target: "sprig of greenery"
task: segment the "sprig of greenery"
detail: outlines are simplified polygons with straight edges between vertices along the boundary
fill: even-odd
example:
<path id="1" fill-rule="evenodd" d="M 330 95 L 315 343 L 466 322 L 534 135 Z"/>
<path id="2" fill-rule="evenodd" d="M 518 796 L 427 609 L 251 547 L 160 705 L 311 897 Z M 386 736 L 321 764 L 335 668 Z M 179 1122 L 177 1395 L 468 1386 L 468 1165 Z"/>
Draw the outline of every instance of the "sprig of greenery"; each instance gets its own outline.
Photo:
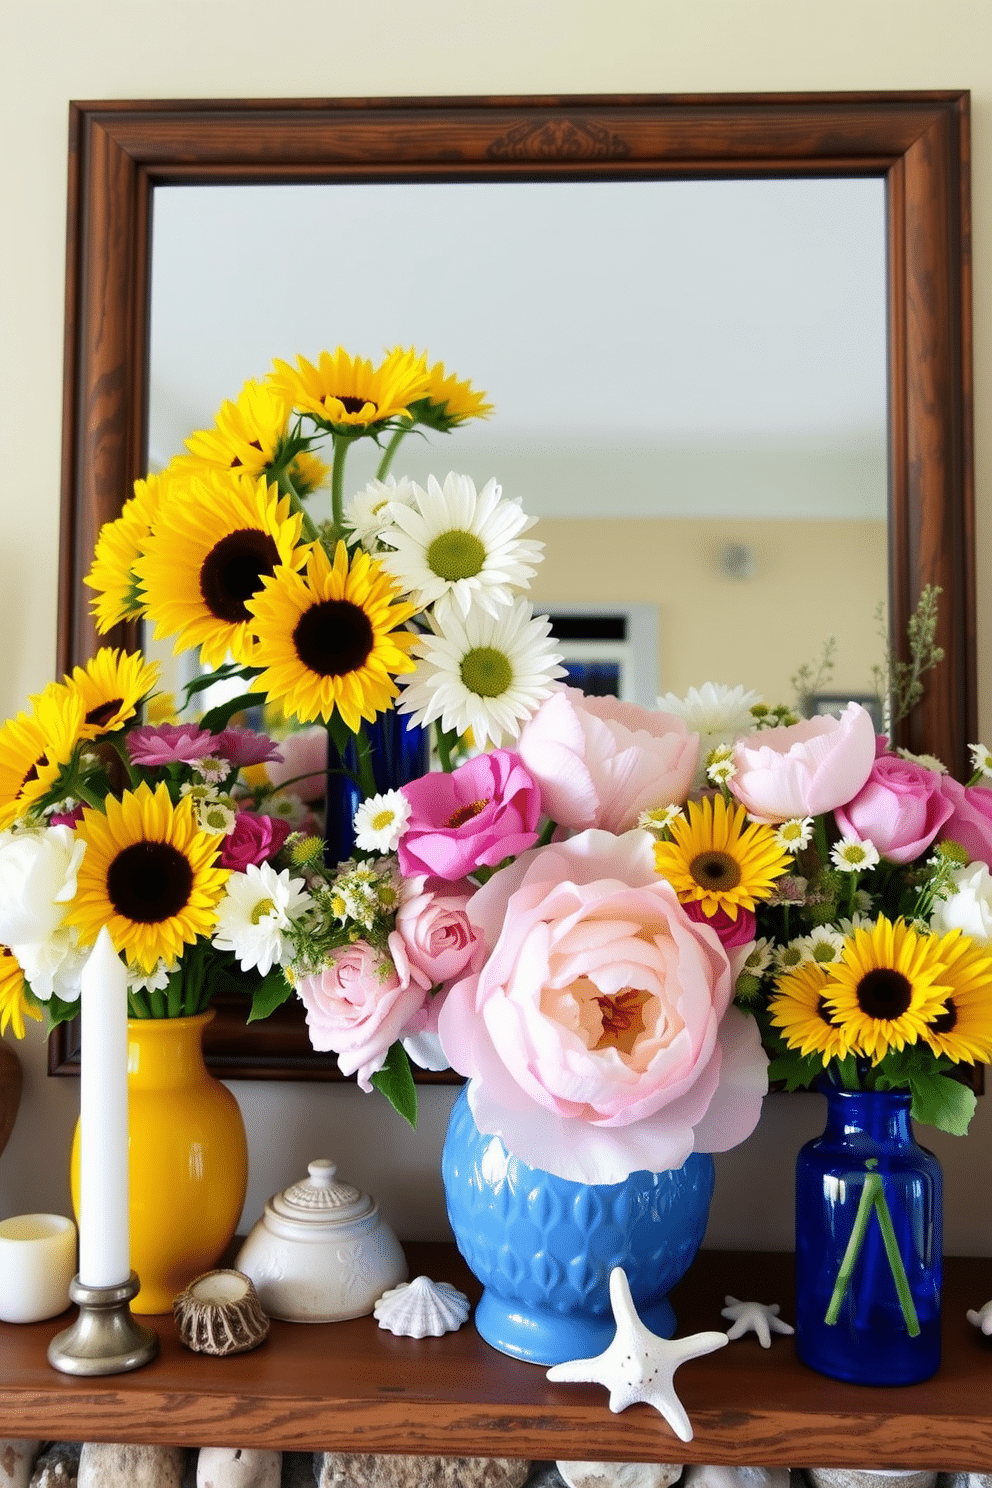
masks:
<path id="1" fill-rule="evenodd" d="M 923 677 L 943 660 L 945 653 L 936 640 L 939 615 L 938 600 L 942 591 L 940 586 L 927 584 L 923 589 L 915 610 L 907 625 L 909 661 L 899 660 L 893 648 L 885 618 L 885 603 L 880 602 L 875 615 L 884 649 L 884 661 L 872 668 L 872 678 L 883 708 L 883 727 L 887 733 L 913 710 L 924 694 Z"/>
<path id="2" fill-rule="evenodd" d="M 819 659 L 815 664 L 807 662 L 800 666 L 790 678 L 790 685 L 794 692 L 796 709 L 801 714 L 805 713 L 809 697 L 826 690 L 826 683 L 832 675 L 835 667 L 837 642 L 835 635 L 831 634 L 825 639 Z"/>

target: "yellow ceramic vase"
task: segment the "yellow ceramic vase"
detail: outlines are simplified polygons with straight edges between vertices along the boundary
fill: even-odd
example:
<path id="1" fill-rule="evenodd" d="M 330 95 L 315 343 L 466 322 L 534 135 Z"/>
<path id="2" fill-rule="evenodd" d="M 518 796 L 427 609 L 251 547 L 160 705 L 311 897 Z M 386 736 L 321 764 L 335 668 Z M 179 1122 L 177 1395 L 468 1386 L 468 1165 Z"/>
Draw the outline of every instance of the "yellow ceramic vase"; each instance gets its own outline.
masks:
<path id="1" fill-rule="evenodd" d="M 202 1055 L 202 1031 L 213 1015 L 212 1011 L 191 1017 L 128 1020 L 129 1192 L 131 1265 L 142 1285 L 132 1307 L 139 1314 L 169 1313 L 174 1298 L 196 1276 L 214 1267 L 232 1238 L 243 1207 L 247 1180 L 247 1144 L 239 1106 L 229 1091 L 207 1071 Z M 77 1123 L 72 1156 L 72 1194 L 78 1217 L 79 1204 L 79 1127 Z"/>

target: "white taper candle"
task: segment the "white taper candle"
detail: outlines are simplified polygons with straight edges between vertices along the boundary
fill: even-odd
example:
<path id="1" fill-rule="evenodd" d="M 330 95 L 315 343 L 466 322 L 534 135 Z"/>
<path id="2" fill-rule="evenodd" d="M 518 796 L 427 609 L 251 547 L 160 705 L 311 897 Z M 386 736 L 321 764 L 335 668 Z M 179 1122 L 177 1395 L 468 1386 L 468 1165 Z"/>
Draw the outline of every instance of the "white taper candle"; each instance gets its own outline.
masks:
<path id="1" fill-rule="evenodd" d="M 130 1244 L 128 1206 L 127 996 L 126 972 L 104 925 L 81 974 L 80 1199 L 79 1228 L 79 1277 L 81 1284 L 92 1287 L 121 1285 L 130 1276 Z"/>

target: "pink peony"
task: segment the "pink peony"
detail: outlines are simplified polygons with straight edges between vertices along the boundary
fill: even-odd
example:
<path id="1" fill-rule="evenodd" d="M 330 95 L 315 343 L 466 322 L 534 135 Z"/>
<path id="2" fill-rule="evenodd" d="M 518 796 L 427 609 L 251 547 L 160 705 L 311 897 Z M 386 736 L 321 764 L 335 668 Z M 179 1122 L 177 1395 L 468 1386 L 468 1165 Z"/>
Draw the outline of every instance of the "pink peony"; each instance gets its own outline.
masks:
<path id="1" fill-rule="evenodd" d="M 243 873 L 248 865 L 260 865 L 276 856 L 289 834 L 290 826 L 286 820 L 242 810 L 237 816 L 232 830 L 225 838 L 220 857 L 220 867 Z"/>
<path id="2" fill-rule="evenodd" d="M 322 800 L 326 790 L 327 730 L 323 725 L 316 724 L 288 734 L 280 743 L 280 759 L 267 764 L 267 775 L 274 786 L 289 789 L 305 803 Z"/>
<path id="3" fill-rule="evenodd" d="M 693 1150 L 722 1151 L 742 1141 L 755 1127 L 767 1085 L 767 1065 L 755 1022 L 732 1006 L 733 976 L 727 955 L 712 928 L 690 922 L 670 885 L 654 872 L 653 844 L 648 834 L 588 831 L 560 844 L 544 846 L 494 875 L 472 898 L 469 909 L 489 955 L 482 968 L 453 984 L 439 1013 L 439 1035 L 450 1064 L 470 1078 L 469 1099 L 480 1130 L 499 1135 L 511 1153 L 528 1163 L 577 1182 L 618 1183 L 633 1171 L 678 1168 Z"/>
<path id="4" fill-rule="evenodd" d="M 698 734 L 690 733 L 683 719 L 608 697 L 587 697 L 575 688 L 562 687 L 545 700 L 523 729 L 518 744 L 520 757 L 540 787 L 545 812 L 562 827 L 580 829 L 593 826 L 619 834 L 635 827 L 641 811 L 685 801 L 692 784 L 699 752 Z"/>
<path id="5" fill-rule="evenodd" d="M 515 753 L 495 749 L 467 761 L 451 773 L 433 772 L 400 787 L 411 806 L 410 820 L 397 849 L 402 873 L 409 878 L 424 874 L 450 880 L 461 880 L 481 865 L 494 866 L 508 856 L 515 856 L 535 844 L 541 809 L 541 793 Z"/>
<path id="6" fill-rule="evenodd" d="M 430 880 L 420 877 L 405 882 L 405 898 L 396 916 L 396 929 L 402 936 L 411 964 L 428 976 L 432 985 L 448 982 L 467 971 L 480 940 L 467 914 L 467 906 L 475 885 L 452 885 L 442 880 Z"/>
<path id="7" fill-rule="evenodd" d="M 331 966 L 300 981 L 297 989 L 304 1004 L 311 1045 L 316 1050 L 337 1052 L 339 1068 L 346 1076 L 357 1072 L 359 1086 L 367 1092 L 371 1091 L 371 1076 L 381 1067 L 389 1049 L 419 1012 L 431 986 L 428 978 L 409 964 L 402 937 L 394 932 L 389 936 L 389 958 L 384 958 L 364 940 L 334 952 Z"/>
<path id="8" fill-rule="evenodd" d="M 736 743 L 732 757 L 737 773 L 728 785 L 756 821 L 775 822 L 822 814 L 843 806 L 859 793 L 871 774 L 876 752 L 875 732 L 870 715 L 861 705 L 850 702 L 839 717 L 823 715 L 793 725 L 759 731 Z"/>
<path id="9" fill-rule="evenodd" d="M 267 762 L 280 763 L 283 756 L 278 746 L 266 735 L 248 728 L 228 727 L 217 736 L 217 751 L 221 757 L 237 768 L 247 767 Z"/>
<path id="10" fill-rule="evenodd" d="M 898 864 L 910 863 L 927 849 L 953 811 L 953 805 L 941 791 L 941 774 L 918 763 L 885 752 L 876 758 L 866 783 L 854 798 L 835 810 L 835 819 L 843 836 L 871 841 L 882 856 Z"/>
<path id="11" fill-rule="evenodd" d="M 178 763 L 195 763 L 217 752 L 218 737 L 193 723 L 175 725 L 166 723 L 156 726 L 143 726 L 132 730 L 126 737 L 127 750 L 133 764 L 148 767 L 158 767 Z"/>
<path id="12" fill-rule="evenodd" d="M 940 776 L 940 792 L 951 804 L 952 812 L 942 825 L 939 835 L 943 839 L 949 839 L 958 843 L 967 851 L 972 861 L 981 861 L 992 868 L 992 790 L 982 786 L 964 786 L 949 776 Z"/>

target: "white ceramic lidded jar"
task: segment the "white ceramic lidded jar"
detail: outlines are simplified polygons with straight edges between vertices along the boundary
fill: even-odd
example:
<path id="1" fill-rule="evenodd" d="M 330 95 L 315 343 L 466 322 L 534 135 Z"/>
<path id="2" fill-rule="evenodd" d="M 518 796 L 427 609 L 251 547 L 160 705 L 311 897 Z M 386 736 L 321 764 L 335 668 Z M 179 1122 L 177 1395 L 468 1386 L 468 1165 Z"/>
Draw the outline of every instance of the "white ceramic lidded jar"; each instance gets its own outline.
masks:
<path id="1" fill-rule="evenodd" d="M 251 1278 L 265 1314 L 284 1321 L 317 1323 L 344 1320 L 369 1314 L 384 1291 L 408 1279 L 408 1266 L 398 1239 L 381 1215 L 373 1198 L 336 1179 L 336 1164 L 328 1159 L 318 1159 L 308 1163 L 309 1176 L 267 1201 L 263 1217 L 254 1225 L 236 1259 L 235 1266 Z"/>

